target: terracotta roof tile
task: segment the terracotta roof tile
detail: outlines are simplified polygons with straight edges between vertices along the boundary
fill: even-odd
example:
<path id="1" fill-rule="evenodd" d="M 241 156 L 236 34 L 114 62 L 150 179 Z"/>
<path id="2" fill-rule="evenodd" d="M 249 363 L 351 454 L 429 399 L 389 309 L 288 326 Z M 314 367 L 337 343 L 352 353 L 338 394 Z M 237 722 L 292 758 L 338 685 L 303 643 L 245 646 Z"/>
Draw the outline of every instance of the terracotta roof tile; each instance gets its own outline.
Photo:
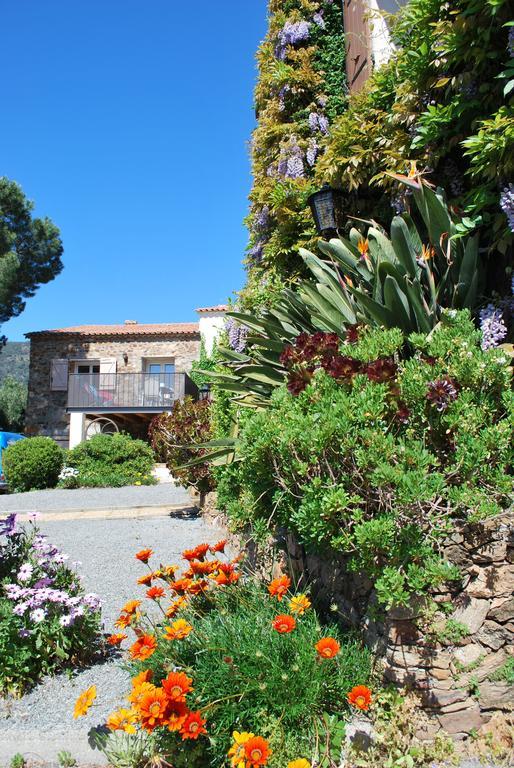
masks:
<path id="1" fill-rule="evenodd" d="M 195 310 L 197 313 L 212 312 L 225 312 L 229 310 L 229 306 L 225 304 L 226 305 L 218 305 L 207 307 L 198 308 Z"/>
<path id="2" fill-rule="evenodd" d="M 30 338 L 36 336 L 69 335 L 98 336 L 115 336 L 138 335 L 150 336 L 155 335 L 188 335 L 193 336 L 199 334 L 199 327 L 198 323 L 178 323 L 144 324 L 130 322 L 125 324 L 105 325 L 86 325 L 46 330 L 32 332 L 24 335 Z"/>

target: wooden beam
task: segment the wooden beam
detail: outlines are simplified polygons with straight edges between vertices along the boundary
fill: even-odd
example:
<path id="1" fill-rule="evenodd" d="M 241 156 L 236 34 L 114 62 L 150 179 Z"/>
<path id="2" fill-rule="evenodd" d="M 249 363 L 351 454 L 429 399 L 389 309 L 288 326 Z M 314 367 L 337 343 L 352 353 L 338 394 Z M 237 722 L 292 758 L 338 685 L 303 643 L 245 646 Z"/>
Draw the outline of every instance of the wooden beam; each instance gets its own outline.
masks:
<path id="1" fill-rule="evenodd" d="M 367 15 L 369 11 L 367 0 L 343 0 L 343 12 L 346 49 L 346 68 L 350 92 L 356 92 L 360 90 L 370 75 L 372 70 L 370 30 Z"/>

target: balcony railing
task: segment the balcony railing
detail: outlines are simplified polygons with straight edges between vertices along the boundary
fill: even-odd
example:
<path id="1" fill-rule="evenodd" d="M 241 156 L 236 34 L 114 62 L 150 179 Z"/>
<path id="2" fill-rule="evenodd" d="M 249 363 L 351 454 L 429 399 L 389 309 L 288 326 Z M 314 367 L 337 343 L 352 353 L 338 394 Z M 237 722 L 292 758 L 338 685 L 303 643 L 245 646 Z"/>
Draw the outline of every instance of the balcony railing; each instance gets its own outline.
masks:
<path id="1" fill-rule="evenodd" d="M 128 410 L 137 411 L 162 411 L 169 410 L 177 400 L 181 400 L 187 395 L 198 398 L 198 388 L 186 373 L 99 373 L 97 374 L 70 374 L 68 385 L 68 401 L 67 405 L 68 409 L 111 412 Z"/>

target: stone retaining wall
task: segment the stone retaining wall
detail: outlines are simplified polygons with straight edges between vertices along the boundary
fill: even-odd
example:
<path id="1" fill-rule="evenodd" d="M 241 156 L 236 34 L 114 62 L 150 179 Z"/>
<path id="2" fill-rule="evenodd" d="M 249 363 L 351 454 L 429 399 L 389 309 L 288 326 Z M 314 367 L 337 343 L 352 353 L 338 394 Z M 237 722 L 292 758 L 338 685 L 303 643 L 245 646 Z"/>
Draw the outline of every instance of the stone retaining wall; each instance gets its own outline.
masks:
<path id="1" fill-rule="evenodd" d="M 307 554 L 290 534 L 277 543 L 283 547 L 283 557 L 270 561 L 270 552 L 257 551 L 254 544 L 239 537 L 234 546 L 246 545 L 253 569 L 264 569 L 269 577 L 269 566 L 272 561 L 275 575 L 285 571 L 308 582 L 318 605 L 347 625 L 363 630 L 368 643 L 377 653 L 382 663 L 384 680 L 417 692 L 422 706 L 431 716 L 423 730 L 417 734 L 420 738 L 432 738 L 442 729 L 456 739 L 466 738 L 487 722 L 495 712 L 505 712 L 514 710 L 514 686 L 498 678 L 506 663 L 514 654 L 514 514 L 509 514 L 476 525 L 456 524 L 454 533 L 443 546 L 443 556 L 460 567 L 463 579 L 453 591 L 435 592 L 426 599 L 413 600 L 410 607 L 391 610 L 376 620 L 376 598 L 370 582 L 362 576 L 349 572 L 344 558 L 338 555 L 323 558 Z M 207 514 L 215 515 L 215 495 L 208 494 L 205 509 Z"/>

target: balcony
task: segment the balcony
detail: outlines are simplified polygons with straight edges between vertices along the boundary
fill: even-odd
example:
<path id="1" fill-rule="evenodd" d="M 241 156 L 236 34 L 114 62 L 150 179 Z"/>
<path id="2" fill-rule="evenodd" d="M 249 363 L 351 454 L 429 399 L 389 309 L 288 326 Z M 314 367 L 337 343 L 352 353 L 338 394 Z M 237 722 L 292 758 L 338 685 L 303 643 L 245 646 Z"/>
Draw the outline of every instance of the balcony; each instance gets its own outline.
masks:
<path id="1" fill-rule="evenodd" d="M 67 407 L 69 411 L 90 411 L 95 413 L 158 412 L 170 410 L 175 402 L 188 395 L 196 399 L 198 395 L 198 388 L 186 373 L 101 373 L 97 374 L 70 374 L 68 381 L 68 394 Z"/>

